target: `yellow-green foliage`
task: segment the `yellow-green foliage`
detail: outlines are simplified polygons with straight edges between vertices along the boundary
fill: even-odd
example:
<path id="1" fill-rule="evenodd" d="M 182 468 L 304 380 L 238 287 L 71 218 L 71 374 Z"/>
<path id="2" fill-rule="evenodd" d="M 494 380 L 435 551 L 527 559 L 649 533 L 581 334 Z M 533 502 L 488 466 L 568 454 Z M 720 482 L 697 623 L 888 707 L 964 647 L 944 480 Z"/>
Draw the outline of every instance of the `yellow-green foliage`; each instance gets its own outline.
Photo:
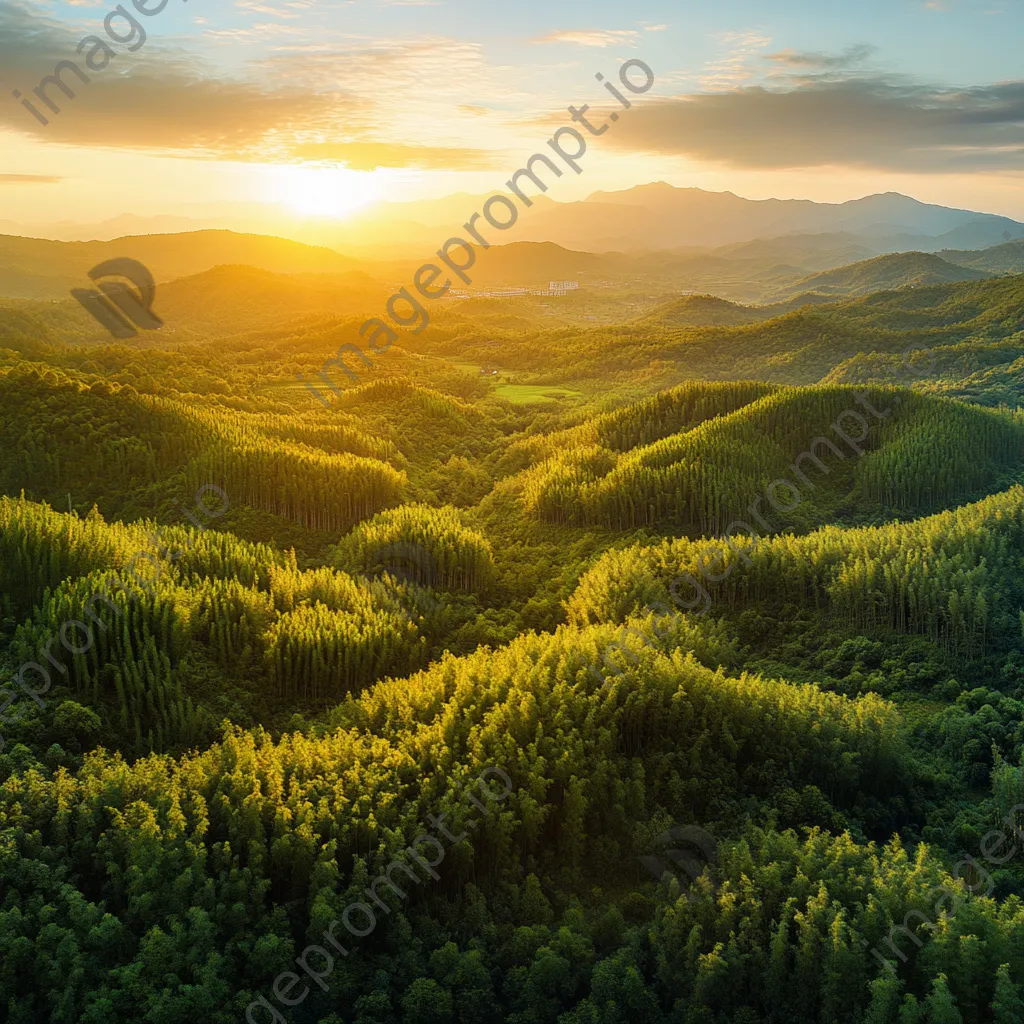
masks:
<path id="1" fill-rule="evenodd" d="M 775 386 L 753 382 L 723 382 L 689 381 L 676 387 L 659 392 L 651 397 L 605 414 L 590 418 L 580 425 L 550 434 L 535 435 L 515 442 L 503 455 L 499 463 L 500 472 L 518 471 L 568 450 L 585 449 L 592 446 L 622 453 L 636 447 L 649 444 L 671 434 L 690 429 L 706 420 L 732 412 L 775 390 Z"/>
<path id="2" fill-rule="evenodd" d="M 487 585 L 493 569 L 493 556 L 490 544 L 481 533 L 463 526 L 458 511 L 452 507 L 432 508 L 422 505 L 407 505 L 381 513 L 356 527 L 336 548 L 336 563 L 355 572 L 378 573 L 389 571 L 414 582 L 450 589 L 477 590 Z"/>
<path id="3" fill-rule="evenodd" d="M 257 445 L 241 444 L 234 448 L 223 444 L 206 451 L 190 462 L 185 475 L 192 489 L 213 481 L 230 495 L 234 503 L 250 505 L 294 520 L 311 529 L 336 530 L 348 528 L 360 519 L 400 500 L 406 483 L 405 474 L 382 462 L 348 454 L 330 455 L 290 442 L 279 441 Z"/>
<path id="4" fill-rule="evenodd" d="M 750 602 L 765 601 L 777 607 L 792 604 L 821 610 L 859 629 L 884 628 L 924 634 L 963 654 L 981 654 L 992 641 L 1000 645 L 1017 640 L 1019 612 L 1024 600 L 1024 487 L 1018 486 L 980 502 L 907 523 L 856 529 L 828 527 L 802 537 L 785 535 L 753 540 L 740 534 L 730 545 L 721 540 L 674 540 L 652 547 L 609 552 L 584 576 L 569 603 L 570 622 L 617 621 L 654 601 L 672 601 L 669 589 L 675 579 L 678 602 L 698 608 L 693 580 L 707 591 L 711 614 L 738 611 Z"/>
<path id="5" fill-rule="evenodd" d="M 346 453 L 401 465 L 405 460 L 398 448 L 390 441 L 375 437 L 360 428 L 355 419 L 335 410 L 326 420 L 324 412 L 319 409 L 313 412 L 286 415 L 274 414 L 248 414 L 249 421 L 266 435 L 300 443 L 312 448 L 335 454 Z M 224 414 L 222 409 L 216 415 L 219 420 Z"/>
<path id="6" fill-rule="evenodd" d="M 422 387 L 400 379 L 383 379 L 347 389 L 337 400 L 342 409 L 351 409 L 363 406 L 390 406 L 397 403 L 410 404 L 432 417 L 451 420 L 465 428 L 467 419 L 478 419 L 480 412 L 472 405 L 428 387 Z"/>
<path id="7" fill-rule="evenodd" d="M 265 673 L 269 692 L 320 699 L 356 690 L 387 672 L 395 673 L 423 663 L 423 645 L 416 627 L 388 593 L 377 594 L 334 568 L 299 571 L 293 555 L 242 542 L 229 535 L 178 528 L 159 530 L 147 523 L 109 526 L 96 513 L 85 520 L 22 500 L 0 499 L 0 586 L 19 597 L 21 615 L 33 618 L 19 630 L 11 652 L 19 661 L 40 661 L 44 644 L 60 681 L 96 701 L 120 704 L 130 736 L 158 745 L 190 742 L 197 730 L 177 674 L 182 660 L 193 643 L 225 669 L 246 679 L 248 686 L 259 689 L 258 675 Z M 57 632 L 69 621 L 84 624 L 69 631 L 67 648 L 57 641 Z M 162 710 L 172 691 L 180 711 Z"/>
<path id="8" fill-rule="evenodd" d="M 208 439 L 186 467 L 186 478 L 192 488 L 212 481 L 228 493 L 233 504 L 247 504 L 294 520 L 312 529 L 341 529 L 398 500 L 406 485 L 406 475 L 382 459 L 387 456 L 396 457 L 395 446 L 379 442 L 345 424 L 319 424 L 308 415 L 300 418 L 200 410 L 180 403 L 166 403 L 187 422 L 208 435 Z"/>
<path id="9" fill-rule="evenodd" d="M 55 587 L 66 578 L 84 575 L 98 568 L 112 565 L 131 556 L 132 529 L 120 525 L 108 526 L 99 515 L 91 515 L 84 520 L 54 511 L 47 506 L 19 499 L 0 497 L 0 590 L 5 610 L 13 610 L 20 618 L 28 613 L 46 589 Z"/>
<path id="10" fill-rule="evenodd" d="M 883 447 L 865 455 L 856 466 L 856 480 L 861 493 L 890 507 L 907 507 L 929 510 L 991 483 L 1000 467 L 1019 465 L 1024 447 L 1024 422 L 1020 410 L 1010 414 L 1004 410 L 980 409 L 955 402 L 914 401 L 912 418 L 899 418 Z"/>
<path id="11" fill-rule="evenodd" d="M 889 508 L 928 511 L 940 504 L 970 496 L 1020 465 L 1024 428 L 1020 418 L 1001 411 L 976 409 L 895 389 L 780 388 L 731 413 L 706 420 L 694 428 L 618 454 L 590 444 L 567 449 L 521 475 L 525 510 L 545 522 L 603 526 L 623 530 L 652 525 L 705 534 L 723 533 L 733 520 L 751 520 L 747 507 L 776 479 L 787 478 L 798 492 L 799 518 L 821 522 L 844 489 L 853 489 L 867 499 Z M 819 447 L 815 452 L 827 466 L 807 484 L 792 465 L 820 436 L 829 439 L 834 449 Z M 792 489 L 782 492 L 778 503 L 794 505 Z M 878 415 L 866 412 L 856 400 L 865 398 Z M 843 439 L 840 429 L 857 442 L 856 448 Z M 780 518 L 764 505 L 769 520 Z"/>
<path id="12" fill-rule="evenodd" d="M 146 863 L 178 857 L 193 843 L 229 843 L 240 865 L 288 878 L 292 891 L 316 902 L 317 879 L 325 868 L 344 885 L 357 856 L 377 857 L 400 837 L 414 835 L 427 813 L 450 812 L 453 832 L 467 813 L 456 792 L 486 766 L 498 766 L 512 778 L 513 790 L 499 817 L 482 822 L 472 848 L 448 866 L 450 881 L 494 872 L 510 857 L 534 857 L 571 873 L 617 863 L 633 842 L 633 830 L 660 806 L 684 804 L 696 818 L 729 806 L 742 791 L 763 795 L 805 777 L 822 779 L 835 800 L 891 787 L 902 756 L 898 719 L 892 707 L 874 696 L 851 700 L 806 686 L 710 671 L 678 651 L 669 655 L 648 646 L 609 689 L 591 677 L 589 667 L 619 631 L 603 626 L 516 639 L 507 649 L 446 659 L 410 679 L 380 683 L 336 711 L 336 728 L 319 737 L 293 733 L 274 743 L 267 736 L 232 730 L 209 750 L 177 759 L 157 755 L 130 765 L 101 751 L 90 756 L 82 776 L 44 780 L 11 779 L 0 793 L 0 827 L 50 832 L 56 802 L 76 825 L 76 844 L 89 844 L 104 835 L 109 877 L 139 861 L 142 843 L 150 850 Z M 179 891 L 151 891 L 152 913 L 165 900 L 187 899 L 232 862 L 193 860 L 194 872 Z M 100 810 L 110 804 L 137 807 L 131 821 L 113 822 Z M 587 835 L 602 835 L 616 844 L 602 852 L 587 845 Z M 139 814 L 153 821 L 152 829 L 139 830 Z M 773 765 L 771 773 L 756 772 L 766 761 Z"/>
<path id="13" fill-rule="evenodd" d="M 305 604 L 276 618 L 266 637 L 266 657 L 271 684 L 279 694 L 314 699 L 342 696 L 348 690 L 357 690 L 389 670 L 395 671 L 409 663 L 410 650 L 419 636 L 413 622 L 391 612 L 375 610 L 366 594 L 361 607 L 355 611 L 337 611 L 319 603 Z"/>
<path id="14" fill-rule="evenodd" d="M 165 528 L 147 520 L 130 524 L 108 523 L 94 510 L 85 518 L 55 511 L 45 504 L 0 496 L 0 589 L 5 605 L 24 617 L 42 598 L 45 591 L 57 587 L 64 579 L 81 577 L 99 569 L 133 570 L 139 578 L 147 579 L 159 572 L 174 577 L 232 577 L 248 585 L 268 586 L 271 567 L 294 563 L 267 545 L 245 542 L 228 533 L 174 526 Z"/>
<path id="15" fill-rule="evenodd" d="M 13 372 L 0 370 L 0 397 L 15 419 L 26 423 L 18 440 L 21 464 L 0 466 L 0 483 L 17 480 L 31 496 L 55 502 L 66 493 L 86 494 L 107 506 L 121 506 L 127 493 L 173 474 L 183 473 L 189 493 L 210 482 L 227 492 L 232 507 L 246 505 L 286 517 L 312 529 L 346 530 L 361 518 L 400 501 L 406 487 L 405 473 L 385 460 L 404 461 L 393 444 L 360 431 L 351 418 L 335 411 L 326 425 L 311 413 L 291 417 L 250 413 L 218 407 L 205 409 L 184 400 L 145 395 L 101 382 L 87 386 L 52 371 Z"/>
<path id="16" fill-rule="evenodd" d="M 53 507 L 0 497 L 0 688 L 13 694 L 0 741 L 0 1005 L 12 1024 L 169 1024 L 250 1020 L 543 1024 L 1019 1024 L 1023 1020 L 1022 863 L 1000 840 L 992 894 L 969 893 L 995 829 L 1020 823 L 1024 804 L 1024 501 L 1020 414 L 950 404 L 924 392 L 939 385 L 998 404 L 984 373 L 960 386 L 957 375 L 998 368 L 1010 401 L 1024 278 L 962 288 L 923 288 L 777 316 L 715 307 L 714 319 L 767 318 L 748 327 L 677 327 L 666 313 L 615 327 L 605 313 L 629 297 L 512 303 L 501 331 L 447 303 L 413 352 L 394 350 L 396 381 L 382 364 L 325 410 L 293 379 L 359 329 L 335 319 L 192 344 L 187 326 L 141 345 L 60 344 L 60 309 L 0 319 L 0 494 L 46 498 Z M 909 343 L 957 343 L 907 389 L 684 382 L 698 375 L 810 383 L 842 361 L 866 384 Z M 498 362 L 522 391 L 574 394 L 540 408 L 504 402 L 488 379 L 441 363 L 438 353 Z M 333 971 L 293 1010 L 276 995 L 305 945 L 318 962 L 330 944 Z M 133 518 L 173 519 L 205 483 L 224 488 L 231 510 L 202 531 Z M 366 900 L 377 920 L 341 960 L 327 930 Z M 447 841 L 435 877 L 394 869 L 430 833 Z M 472 805 L 463 791 L 488 768 L 511 781 L 504 799 Z M 53 677 L 42 706 L 9 684 L 18 664 Z M 775 479 L 801 480 L 790 512 L 764 495 Z M 705 830 L 703 875 L 676 827 Z M 734 520 L 755 524 L 765 539 L 715 539 Z M 862 456 L 833 428 L 843 413 L 850 435 L 867 423 Z M 245 543 L 228 530 L 278 543 Z"/>

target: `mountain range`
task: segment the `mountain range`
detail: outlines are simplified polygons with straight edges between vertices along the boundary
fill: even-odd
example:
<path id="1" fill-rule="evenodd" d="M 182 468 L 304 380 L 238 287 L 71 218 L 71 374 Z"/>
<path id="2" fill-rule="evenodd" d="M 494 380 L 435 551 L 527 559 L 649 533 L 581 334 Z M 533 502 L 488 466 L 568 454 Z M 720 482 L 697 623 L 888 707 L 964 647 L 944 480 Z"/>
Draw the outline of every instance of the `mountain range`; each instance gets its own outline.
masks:
<path id="1" fill-rule="evenodd" d="M 790 305 L 914 286 L 973 281 L 1024 271 L 1024 244 L 1015 241 L 979 250 L 942 250 L 941 254 L 913 251 L 876 256 L 851 233 L 843 232 L 817 235 L 790 235 L 696 251 L 680 250 L 603 254 L 567 249 L 552 242 L 514 242 L 481 252 L 473 269 L 472 292 L 485 295 L 488 289 L 546 288 L 550 280 L 578 280 L 577 300 L 558 299 L 559 311 L 578 305 L 580 315 L 599 313 L 593 305 L 598 296 L 603 301 L 643 305 L 683 294 L 710 295 L 748 306 Z M 113 256 L 129 256 L 148 265 L 160 289 L 162 307 L 177 294 L 192 309 L 206 305 L 219 322 L 219 311 L 241 308 L 249 320 L 259 308 L 287 318 L 290 312 L 313 311 L 355 315 L 380 307 L 396 289 L 409 284 L 419 263 L 413 260 L 356 260 L 329 249 L 287 240 L 218 230 L 208 230 L 170 235 L 131 236 L 106 242 L 67 242 L 0 235 L 0 298 L 48 302 L 70 302 L 70 289 L 89 286 L 88 270 Z M 762 311 L 743 315 L 762 319 Z"/>
<path id="2" fill-rule="evenodd" d="M 792 235 L 843 234 L 863 248 L 859 258 L 912 249 L 930 252 L 981 248 L 1024 236 L 1024 224 L 1005 217 L 929 204 L 892 192 L 835 204 L 793 199 L 748 200 L 729 192 L 713 192 L 655 182 L 616 192 L 596 192 L 578 202 L 559 202 L 541 194 L 500 241 L 550 241 L 568 248 L 590 252 L 667 250 L 688 247 L 706 249 Z M 197 206 L 194 217 L 166 215 L 151 218 L 127 214 L 97 224 L 31 224 L 0 220 L 0 232 L 65 240 L 111 239 L 128 234 L 185 232 L 216 227 L 251 233 L 270 234 L 345 251 L 364 258 L 427 258 L 487 198 L 458 193 L 438 199 L 376 204 L 343 221 L 303 218 L 276 205 L 246 203 L 225 204 L 215 212 Z"/>

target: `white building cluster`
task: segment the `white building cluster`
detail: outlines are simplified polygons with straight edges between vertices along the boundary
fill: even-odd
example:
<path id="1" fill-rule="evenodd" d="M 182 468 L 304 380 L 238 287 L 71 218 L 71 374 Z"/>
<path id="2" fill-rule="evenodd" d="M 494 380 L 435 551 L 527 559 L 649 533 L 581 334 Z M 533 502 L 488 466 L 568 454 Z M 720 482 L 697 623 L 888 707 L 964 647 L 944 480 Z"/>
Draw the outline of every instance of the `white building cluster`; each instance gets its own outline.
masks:
<path id="1" fill-rule="evenodd" d="M 450 289 L 447 296 L 452 299 L 479 298 L 489 298 L 493 297 L 502 298 L 513 297 L 525 295 L 546 296 L 563 296 L 572 291 L 579 289 L 579 281 L 550 281 L 547 290 L 522 288 L 511 288 L 483 291 L 473 291 L 462 289 Z"/>

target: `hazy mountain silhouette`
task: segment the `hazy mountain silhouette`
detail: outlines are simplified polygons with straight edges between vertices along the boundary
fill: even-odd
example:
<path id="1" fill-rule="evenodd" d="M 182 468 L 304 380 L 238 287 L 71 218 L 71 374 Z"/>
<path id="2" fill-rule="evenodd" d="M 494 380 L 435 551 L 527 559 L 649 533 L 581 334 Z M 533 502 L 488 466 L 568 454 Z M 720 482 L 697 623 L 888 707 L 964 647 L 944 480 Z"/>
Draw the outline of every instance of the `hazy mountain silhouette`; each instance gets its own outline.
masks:
<path id="1" fill-rule="evenodd" d="M 884 253 L 911 250 L 972 249 L 999 244 L 1007 232 L 1014 237 L 1024 236 L 1024 224 L 1003 217 L 923 203 L 898 193 L 884 193 L 833 205 L 797 199 L 748 200 L 729 192 L 712 192 L 655 182 L 616 192 L 599 191 L 578 202 L 561 203 L 550 198 L 559 183 L 552 178 L 548 194 L 541 194 L 527 181 L 534 205 L 520 213 L 517 225 L 507 231 L 489 230 L 494 246 L 516 241 L 552 242 L 569 249 L 592 252 L 659 250 L 687 247 L 710 248 L 795 235 L 842 235 L 855 251 L 830 265 Z M 379 203 L 340 221 L 297 215 L 275 204 L 227 203 L 215 210 L 197 205 L 195 219 L 175 216 L 143 217 L 127 214 L 96 224 L 20 225 L 10 221 L 0 222 L 0 231 L 57 239 L 110 239 L 115 235 L 207 229 L 215 223 L 230 230 L 271 235 L 335 249 L 365 258 L 428 258 L 448 237 L 465 233 L 462 226 L 472 212 L 481 208 L 486 196 L 461 193 L 430 200 Z"/>
<path id="2" fill-rule="evenodd" d="M 560 204 L 520 219 L 519 236 L 536 240 L 552 240 L 571 247 L 598 250 L 614 240 L 613 249 L 664 248 L 687 245 L 717 246 L 796 233 L 843 232 L 872 240 L 880 249 L 908 249 L 915 240 L 943 237 L 934 248 L 962 245 L 991 245 L 1001 240 L 1004 230 L 1020 236 L 1024 226 L 1007 218 L 927 204 L 897 193 L 875 195 L 839 204 L 826 204 L 803 200 L 747 200 L 729 192 L 717 193 L 695 188 L 676 188 L 660 181 L 618 192 L 597 192 L 578 203 Z"/>

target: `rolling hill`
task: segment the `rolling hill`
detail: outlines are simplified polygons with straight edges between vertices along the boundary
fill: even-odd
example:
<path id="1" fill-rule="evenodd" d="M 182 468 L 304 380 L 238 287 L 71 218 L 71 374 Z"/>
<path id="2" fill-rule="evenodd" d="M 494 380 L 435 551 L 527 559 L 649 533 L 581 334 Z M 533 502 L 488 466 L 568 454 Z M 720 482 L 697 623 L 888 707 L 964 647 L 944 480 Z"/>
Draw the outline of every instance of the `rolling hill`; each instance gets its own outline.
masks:
<path id="1" fill-rule="evenodd" d="M 1019 238 L 1006 241 L 1000 244 L 976 250 L 942 250 L 937 254 L 948 262 L 964 267 L 970 267 L 996 274 L 1018 274 L 1024 272 L 1024 240 Z"/>
<path id="2" fill-rule="evenodd" d="M 737 395 L 751 398 L 749 382 L 684 385 L 660 396 L 664 403 L 642 403 L 631 410 L 637 419 L 656 418 L 663 428 L 631 443 L 613 445 L 585 435 L 567 435 L 547 459 L 506 482 L 505 489 L 521 493 L 522 514 L 549 523 L 627 530 L 649 527 L 661 532 L 722 535 L 731 522 L 750 518 L 743 510 L 789 472 L 786 499 L 773 500 L 773 533 L 846 520 L 852 507 L 863 517 L 903 516 L 969 500 L 1008 485 L 1024 470 L 1024 423 L 1006 413 L 977 409 L 893 389 L 853 389 L 829 387 L 776 389 L 737 407 Z M 851 422 L 860 416 L 856 463 L 834 444 L 825 477 L 799 485 L 801 466 L 789 465 L 818 436 L 842 437 L 845 415 Z M 703 414 L 673 432 L 676 403 L 689 411 L 698 396 Z M 855 410 L 861 405 L 882 410 L 870 423 Z M 910 447 L 918 454 L 912 471 L 902 455 Z M 972 437 L 970 454 L 963 441 Z"/>
<path id="3" fill-rule="evenodd" d="M 777 315 L 785 310 L 766 311 L 759 308 L 740 305 L 712 295 L 693 295 L 678 299 L 657 307 L 641 321 L 669 327 L 735 326 L 753 323 Z"/>
<path id="4" fill-rule="evenodd" d="M 157 283 L 196 274 L 224 264 L 245 265 L 281 274 L 298 273 L 341 273 L 359 269 L 356 262 L 331 250 L 268 236 L 242 234 L 220 230 L 205 230 L 180 234 L 129 236 L 102 242 L 64 242 L 13 236 L 0 236 L 0 295 L 23 298 L 64 299 L 72 287 L 89 287 L 88 270 L 102 262 L 121 257 L 136 259 L 148 267 Z"/>
<path id="5" fill-rule="evenodd" d="M 906 252 L 880 256 L 813 275 L 794 284 L 780 300 L 803 294 L 816 294 L 832 296 L 858 296 L 902 288 L 951 283 L 957 281 L 976 281 L 988 279 L 992 276 L 988 271 L 978 268 L 955 265 L 934 254 L 919 252 Z"/>

